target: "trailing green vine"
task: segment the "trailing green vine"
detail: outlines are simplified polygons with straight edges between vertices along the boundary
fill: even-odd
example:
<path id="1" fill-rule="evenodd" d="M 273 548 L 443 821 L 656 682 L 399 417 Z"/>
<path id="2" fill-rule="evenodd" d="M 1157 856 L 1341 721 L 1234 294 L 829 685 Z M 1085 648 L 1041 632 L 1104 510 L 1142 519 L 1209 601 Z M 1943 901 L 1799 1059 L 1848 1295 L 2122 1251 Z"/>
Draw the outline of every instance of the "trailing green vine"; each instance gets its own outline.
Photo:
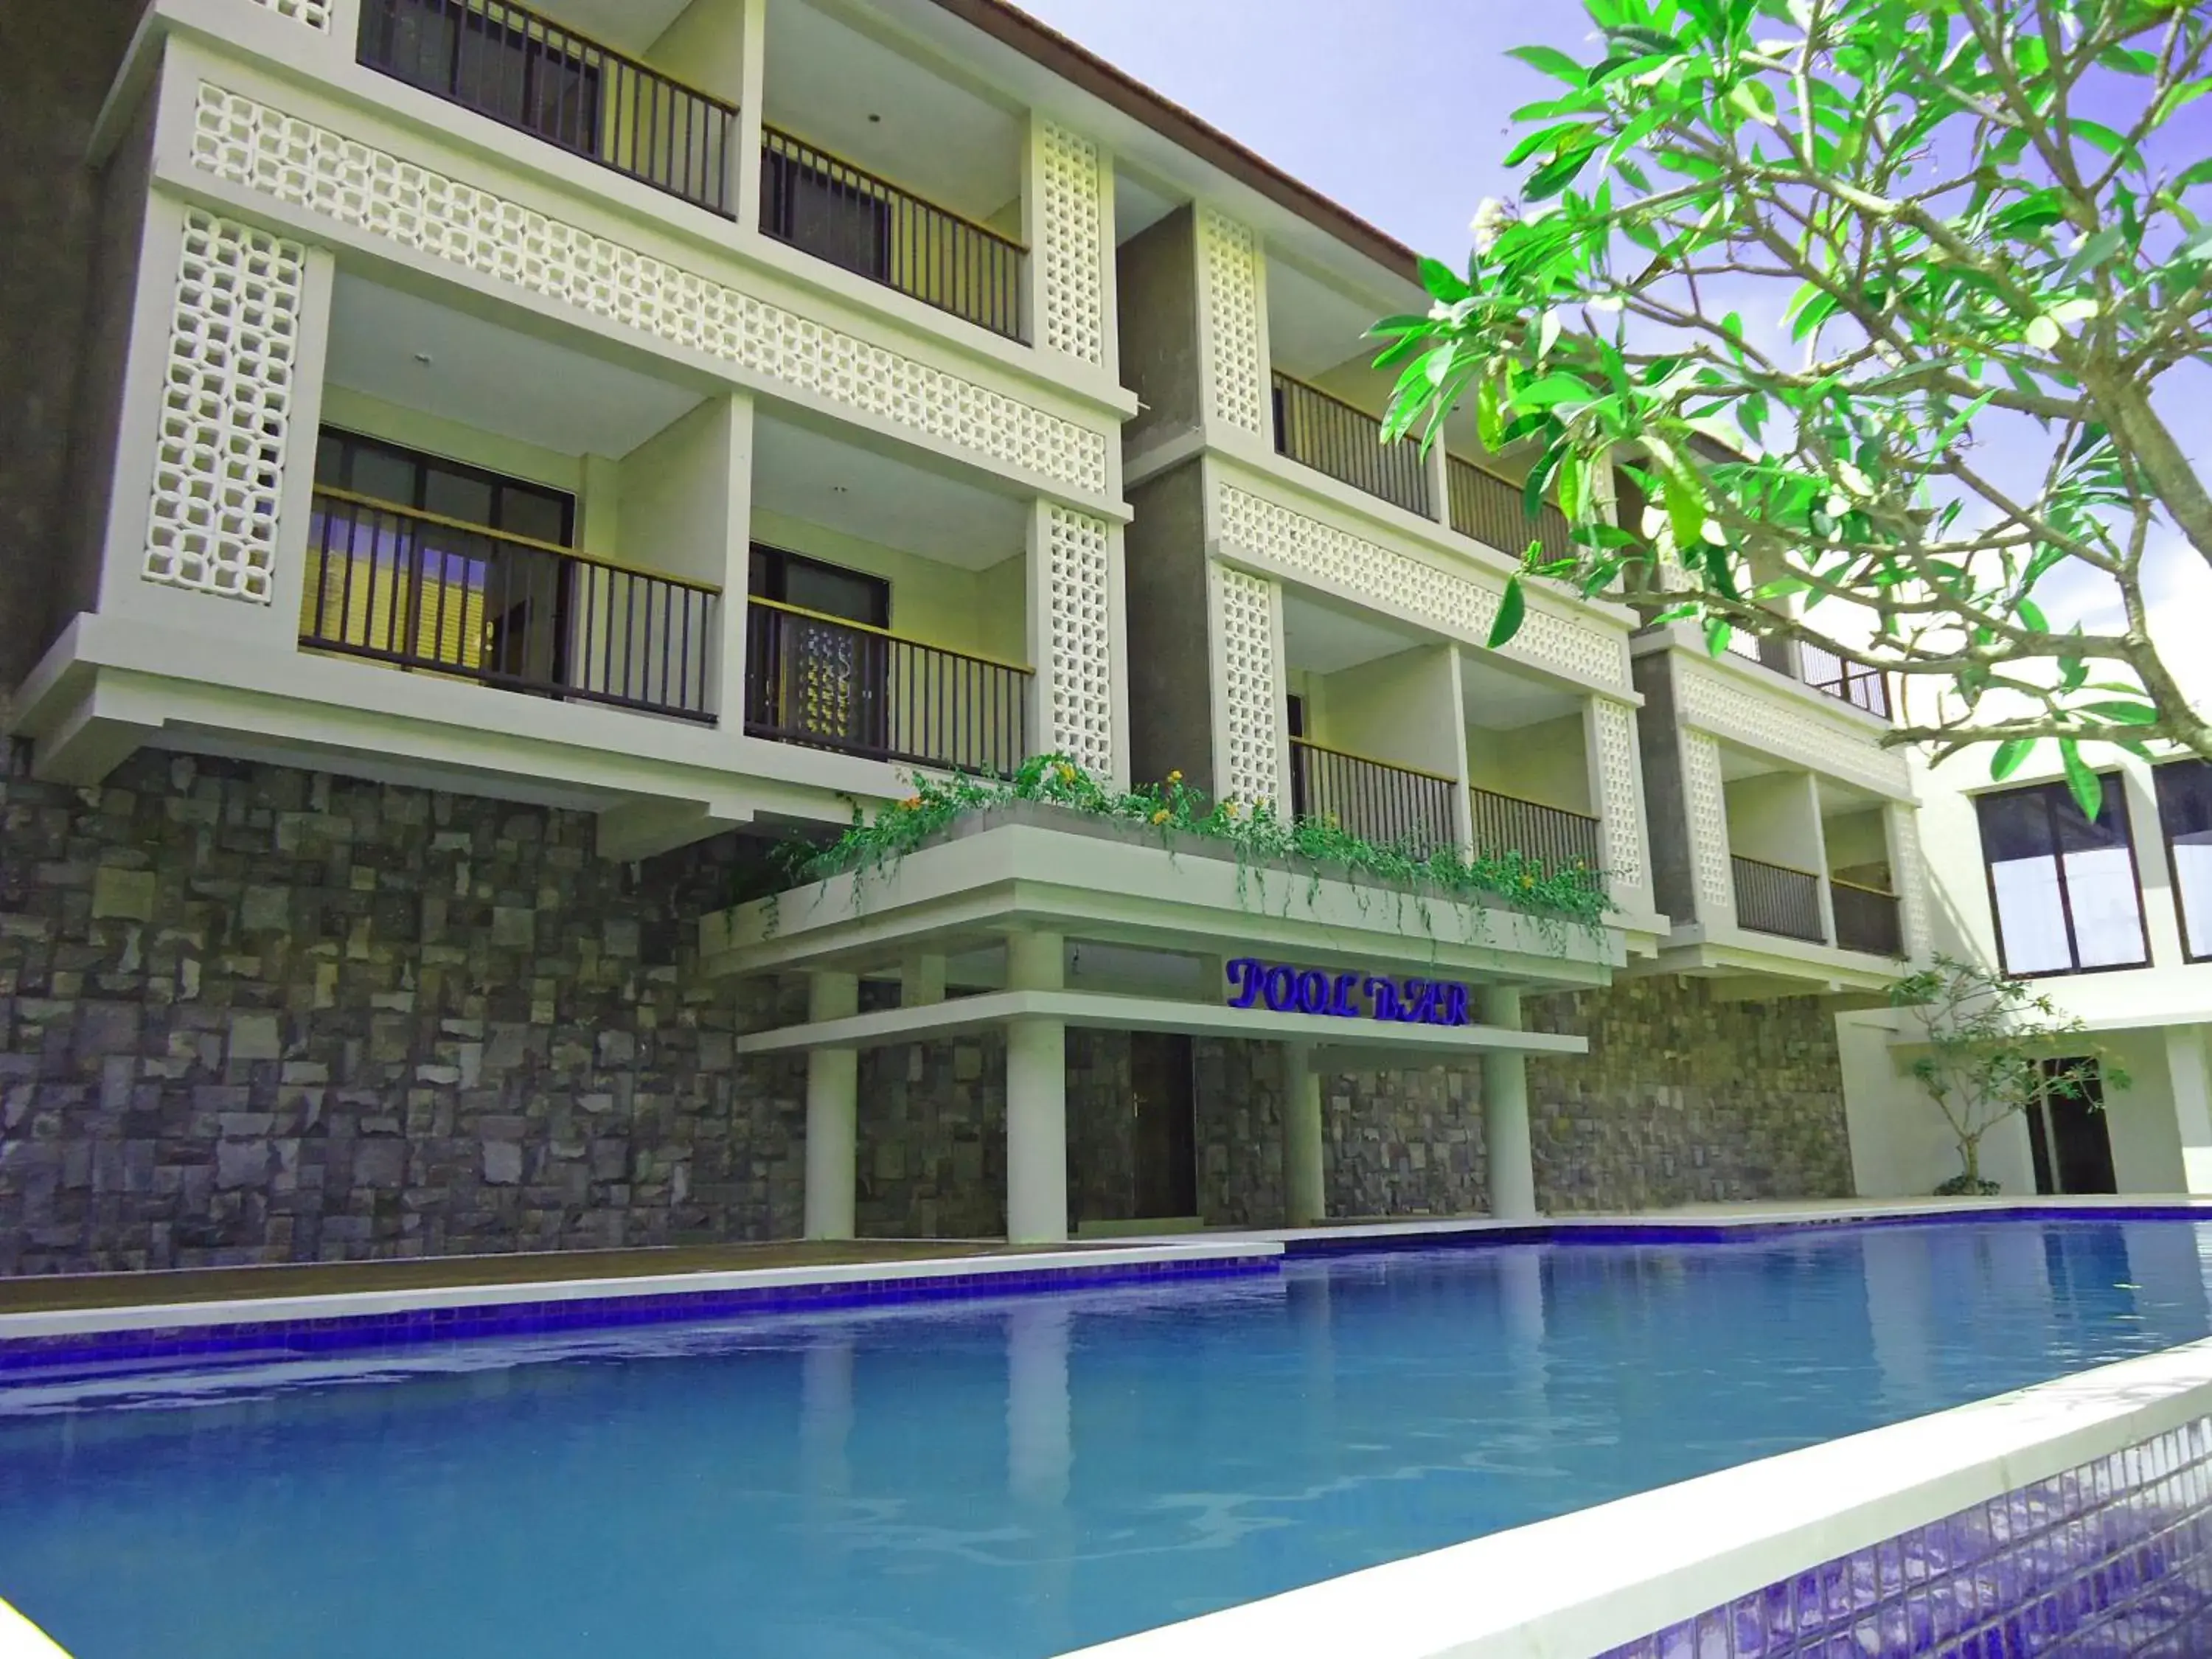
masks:
<path id="1" fill-rule="evenodd" d="M 1449 848 L 1422 853 L 1404 846 L 1380 844 L 1347 831 L 1329 817 L 1293 817 L 1276 813 L 1266 801 L 1249 808 L 1237 802 L 1214 800 L 1171 772 L 1165 782 L 1121 792 L 1100 782 L 1062 754 L 1033 756 L 1008 780 L 960 775 L 917 780 L 915 793 L 867 817 L 856 807 L 854 821 L 832 844 L 796 842 L 786 850 L 785 864 L 795 881 L 819 881 L 848 872 L 882 873 L 966 817 L 1015 803 L 1043 803 L 1092 818 L 1156 832 L 1164 843 L 1180 833 L 1224 843 L 1244 872 L 1276 865 L 1304 871 L 1317 883 L 1324 870 L 1337 869 L 1413 897 L 1425 922 L 1431 896 L 1472 908 L 1493 901 L 1535 916 L 1600 930 L 1611 909 L 1600 872 L 1578 861 L 1558 868 L 1520 851 L 1482 852 L 1469 859 Z"/>

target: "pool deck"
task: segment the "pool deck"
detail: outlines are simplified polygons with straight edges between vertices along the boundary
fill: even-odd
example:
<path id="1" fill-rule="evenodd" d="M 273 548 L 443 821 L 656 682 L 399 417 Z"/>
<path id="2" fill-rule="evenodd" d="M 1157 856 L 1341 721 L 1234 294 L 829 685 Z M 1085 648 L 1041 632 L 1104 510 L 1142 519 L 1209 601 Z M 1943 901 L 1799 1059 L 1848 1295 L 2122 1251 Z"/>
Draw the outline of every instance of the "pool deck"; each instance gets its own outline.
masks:
<path id="1" fill-rule="evenodd" d="M 620 1300 L 711 1292 L 890 1286 L 935 1281 L 1033 1283 L 1039 1273 L 1074 1285 L 1089 1277 L 1151 1270 L 1263 1266 L 1281 1255 L 1342 1249 L 1403 1248 L 1458 1239 L 1568 1238 L 1678 1230 L 1704 1238 L 1716 1231 L 2034 1212 L 2171 1216 L 2182 1210 L 2212 1217 L 2212 1197 L 2105 1195 L 2062 1198 L 1925 1199 L 1715 1203 L 1636 1212 L 1575 1214 L 1514 1222 L 1486 1216 L 1336 1221 L 1322 1226 L 1139 1235 L 1019 1247 L 1001 1241 L 891 1240 L 766 1243 L 308 1264 L 256 1265 L 0 1279 L 0 1340 L 185 1325 L 386 1316 L 428 1309 Z"/>

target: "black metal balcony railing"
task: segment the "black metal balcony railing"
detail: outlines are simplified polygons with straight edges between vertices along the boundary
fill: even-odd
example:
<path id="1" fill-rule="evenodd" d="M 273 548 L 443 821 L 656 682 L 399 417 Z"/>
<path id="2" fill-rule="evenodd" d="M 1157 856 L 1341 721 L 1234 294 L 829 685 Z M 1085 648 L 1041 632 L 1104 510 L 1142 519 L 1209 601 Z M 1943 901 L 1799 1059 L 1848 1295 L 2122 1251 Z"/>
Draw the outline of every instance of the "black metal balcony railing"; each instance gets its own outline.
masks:
<path id="1" fill-rule="evenodd" d="M 1297 817 L 1324 820 L 1379 846 L 1401 848 L 1420 855 L 1455 844 L 1456 838 L 1452 799 L 1456 783 L 1449 778 L 1363 757 L 1294 736 L 1291 740 L 1292 812 Z"/>
<path id="2" fill-rule="evenodd" d="M 1551 501 L 1544 502 L 1536 519 L 1528 517 L 1522 488 L 1455 456 L 1447 458 L 1446 470 L 1449 518 L 1454 530 L 1517 558 L 1524 555 L 1532 539 L 1540 542 L 1543 556 L 1551 560 L 1568 556 L 1573 550 L 1566 515 Z"/>
<path id="3" fill-rule="evenodd" d="M 726 217 L 736 210 L 738 112 L 733 106 L 506 0 L 362 0 L 357 55 L 361 63 Z"/>
<path id="4" fill-rule="evenodd" d="M 1556 871 L 1577 867 L 1595 871 L 1599 858 L 1599 820 L 1592 817 L 1486 790 L 1470 790 L 1474 846 L 1478 854 L 1521 853 Z"/>
<path id="5" fill-rule="evenodd" d="M 1276 452 L 1358 489 L 1426 517 L 1431 509 L 1425 465 L 1416 443 L 1384 443 L 1379 420 L 1278 370 L 1272 374 L 1273 426 Z"/>
<path id="6" fill-rule="evenodd" d="M 1025 252 L 1019 243 L 771 127 L 763 131 L 761 230 L 817 258 L 918 299 L 1009 338 L 1024 339 L 1021 293 Z"/>
<path id="7" fill-rule="evenodd" d="M 1802 682 L 1809 687 L 1887 720 L 1892 715 L 1887 675 L 1881 670 L 1807 643 L 1800 647 Z"/>
<path id="8" fill-rule="evenodd" d="M 932 647 L 884 630 L 757 597 L 749 603 L 744 719 L 748 735 L 874 758 L 994 775 L 1011 775 L 1027 753 L 1028 669 L 969 653 Z"/>
<path id="9" fill-rule="evenodd" d="M 590 702 L 710 723 L 716 718 L 709 700 L 720 592 L 711 585 L 629 568 L 562 549 L 345 492 L 319 489 L 314 495 L 300 638 L 302 647 L 365 658 L 399 668 L 468 678 L 492 687 L 562 699 Z"/>
<path id="10" fill-rule="evenodd" d="M 1741 928 L 1780 935 L 1814 943 L 1826 943 L 1820 900 L 1820 878 L 1814 874 L 1732 854 L 1736 922 Z"/>
<path id="11" fill-rule="evenodd" d="M 1838 946 L 1893 957 L 1904 956 L 1899 904 L 1896 895 L 1835 878 L 1830 879 L 1831 898 Z"/>

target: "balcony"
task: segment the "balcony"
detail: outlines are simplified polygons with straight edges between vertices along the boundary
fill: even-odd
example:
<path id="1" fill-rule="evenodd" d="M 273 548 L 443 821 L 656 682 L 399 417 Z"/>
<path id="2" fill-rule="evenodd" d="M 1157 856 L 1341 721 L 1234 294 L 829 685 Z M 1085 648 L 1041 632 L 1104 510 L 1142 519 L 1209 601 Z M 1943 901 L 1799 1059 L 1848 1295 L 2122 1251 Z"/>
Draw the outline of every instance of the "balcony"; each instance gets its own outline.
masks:
<path id="1" fill-rule="evenodd" d="M 1292 811 L 1297 818 L 1323 820 L 1378 846 L 1397 848 L 1422 857 L 1457 842 L 1453 799 L 1457 783 L 1449 777 L 1352 753 L 1299 737 L 1291 738 Z"/>
<path id="2" fill-rule="evenodd" d="M 1545 559 L 1568 557 L 1572 550 L 1569 523 L 1564 513 L 1548 500 L 1533 521 L 1527 514 L 1522 488 L 1456 456 L 1449 456 L 1446 471 L 1449 516 L 1453 530 L 1518 559 L 1534 541 L 1539 542 Z"/>
<path id="3" fill-rule="evenodd" d="M 761 231 L 815 257 L 1014 340 L 1023 340 L 1022 291 L 1025 252 L 1019 243 L 775 128 L 763 128 Z"/>
<path id="4" fill-rule="evenodd" d="M 1599 867 L 1599 820 L 1594 817 L 1481 788 L 1469 791 L 1474 843 L 1477 854 L 1516 852 L 1538 860 L 1554 872 L 1577 868 L 1594 871 Z"/>
<path id="5" fill-rule="evenodd" d="M 1899 896 L 1893 893 L 1832 878 L 1830 886 L 1837 945 L 1841 948 L 1893 957 L 1905 956 Z"/>
<path id="6" fill-rule="evenodd" d="M 1892 708 L 1887 676 L 1881 669 L 1811 645 L 1761 637 L 1739 629 L 1732 630 L 1725 647 L 1729 653 L 1765 667 L 1886 721 L 1891 718 Z"/>
<path id="7" fill-rule="evenodd" d="M 357 57 L 361 64 L 725 217 L 736 215 L 736 107 L 524 8 L 496 0 L 362 0 Z"/>
<path id="8" fill-rule="evenodd" d="M 1031 670 L 988 658 L 927 645 L 888 630 L 757 597 L 748 601 L 744 726 L 750 736 L 874 759 L 997 776 L 1011 775 L 1028 752 L 1027 709 Z"/>
<path id="9" fill-rule="evenodd" d="M 1814 874 L 1733 854 L 1731 859 L 1737 925 L 1742 928 L 1817 944 L 1826 942 L 1820 897 L 1820 878 Z"/>
<path id="10" fill-rule="evenodd" d="M 401 670 L 465 679 L 497 689 L 562 700 L 585 702 L 713 724 L 712 666 L 720 601 L 719 588 L 581 556 L 570 550 L 342 490 L 319 487 L 314 495 L 300 636 L 301 648 L 365 659 Z"/>
<path id="11" fill-rule="evenodd" d="M 1431 511 L 1426 466 L 1418 446 L 1405 442 L 1385 444 L 1378 419 L 1277 369 L 1271 374 L 1275 452 L 1361 490 L 1426 518 Z"/>

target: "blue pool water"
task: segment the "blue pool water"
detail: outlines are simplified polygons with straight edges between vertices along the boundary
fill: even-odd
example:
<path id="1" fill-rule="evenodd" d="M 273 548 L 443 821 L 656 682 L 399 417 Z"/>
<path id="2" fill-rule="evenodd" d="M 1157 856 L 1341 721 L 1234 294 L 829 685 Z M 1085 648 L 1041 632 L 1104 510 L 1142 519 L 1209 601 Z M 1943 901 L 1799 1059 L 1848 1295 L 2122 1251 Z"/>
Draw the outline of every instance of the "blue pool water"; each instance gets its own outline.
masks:
<path id="1" fill-rule="evenodd" d="M 2068 1222 L 1879 1228 L 1729 1244 L 1522 1247 L 1347 1256 L 1294 1263 L 1273 1276 L 418 1352 L 257 1374 L 188 1376 L 99 1389 L 0 1389 L 0 1591 L 82 1659 L 650 1655 L 1033 1658 L 1795 1447 L 2207 1334 L 2212 1226 Z"/>

